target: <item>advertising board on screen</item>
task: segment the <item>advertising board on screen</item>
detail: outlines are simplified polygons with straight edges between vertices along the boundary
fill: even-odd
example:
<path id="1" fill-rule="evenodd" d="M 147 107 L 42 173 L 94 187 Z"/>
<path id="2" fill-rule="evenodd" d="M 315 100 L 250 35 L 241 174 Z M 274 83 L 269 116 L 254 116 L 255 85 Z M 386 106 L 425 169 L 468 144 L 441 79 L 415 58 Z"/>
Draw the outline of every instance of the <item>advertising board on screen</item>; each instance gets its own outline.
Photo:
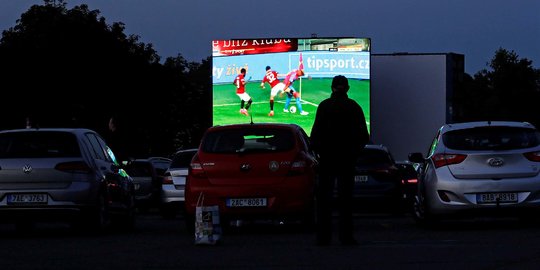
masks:
<path id="1" fill-rule="evenodd" d="M 318 104 L 330 96 L 331 91 L 330 84 L 335 75 L 345 75 L 349 80 L 350 89 L 348 93 L 349 97 L 357 101 L 363 109 L 369 130 L 370 124 L 370 61 L 371 43 L 369 38 L 266 38 L 264 39 L 237 39 L 212 41 L 212 115 L 213 125 L 220 125 L 252 122 L 259 123 L 266 122 L 297 123 L 310 135 Z"/>

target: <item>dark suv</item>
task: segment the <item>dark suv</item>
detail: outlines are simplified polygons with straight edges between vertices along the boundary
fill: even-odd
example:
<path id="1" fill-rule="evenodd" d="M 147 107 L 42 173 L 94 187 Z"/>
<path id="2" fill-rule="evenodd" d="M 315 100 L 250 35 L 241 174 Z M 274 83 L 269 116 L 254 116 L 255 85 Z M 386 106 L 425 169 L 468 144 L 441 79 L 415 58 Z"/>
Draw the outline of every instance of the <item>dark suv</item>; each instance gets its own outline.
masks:
<path id="1" fill-rule="evenodd" d="M 354 191 L 355 208 L 360 211 L 381 211 L 400 212 L 404 210 L 405 203 L 403 196 L 403 190 L 401 173 L 390 151 L 383 145 L 368 144 L 364 149 L 357 161 L 356 168 Z"/>

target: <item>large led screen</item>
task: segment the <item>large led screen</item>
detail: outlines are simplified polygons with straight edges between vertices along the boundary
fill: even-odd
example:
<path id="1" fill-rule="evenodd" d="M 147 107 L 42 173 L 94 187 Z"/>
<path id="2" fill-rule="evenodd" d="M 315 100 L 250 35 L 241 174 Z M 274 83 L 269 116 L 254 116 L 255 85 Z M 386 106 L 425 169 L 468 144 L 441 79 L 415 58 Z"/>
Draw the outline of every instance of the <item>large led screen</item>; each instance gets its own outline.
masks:
<path id="1" fill-rule="evenodd" d="M 297 123 L 310 135 L 318 104 L 331 95 L 331 81 L 335 75 L 345 75 L 349 80 L 350 89 L 348 93 L 349 97 L 357 101 L 363 109 L 368 127 L 370 131 L 370 56 L 371 46 L 369 38 L 275 38 L 271 39 L 250 39 L 216 40 L 212 42 L 212 56 L 213 108 L 212 113 L 213 125 L 220 125 L 252 122 L 257 123 L 268 122 Z M 245 69 L 245 74 L 240 73 Z"/>

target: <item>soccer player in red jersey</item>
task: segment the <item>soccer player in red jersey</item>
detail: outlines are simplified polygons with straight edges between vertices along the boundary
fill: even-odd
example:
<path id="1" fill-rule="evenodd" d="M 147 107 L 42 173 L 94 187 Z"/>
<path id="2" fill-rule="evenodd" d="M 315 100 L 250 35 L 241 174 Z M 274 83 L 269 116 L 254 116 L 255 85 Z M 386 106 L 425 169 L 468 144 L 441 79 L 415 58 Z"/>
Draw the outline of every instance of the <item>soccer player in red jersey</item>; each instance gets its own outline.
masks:
<path id="1" fill-rule="evenodd" d="M 248 113 L 248 109 L 252 103 L 252 99 L 249 95 L 245 90 L 246 80 L 245 81 L 246 69 L 242 68 L 240 72 L 235 78 L 233 82 L 233 83 L 236 87 L 236 93 L 241 100 L 240 109 L 240 113 L 246 115 L 247 117 Z"/>
<path id="2" fill-rule="evenodd" d="M 270 99 L 270 109 L 269 116 L 273 116 L 274 114 L 274 99 L 277 94 L 284 91 L 285 87 L 285 84 L 278 79 L 278 74 L 276 71 L 272 70 L 270 66 L 266 66 L 266 73 L 261 82 L 261 88 L 265 89 L 265 83 L 266 83 L 270 84 L 271 88 Z"/>

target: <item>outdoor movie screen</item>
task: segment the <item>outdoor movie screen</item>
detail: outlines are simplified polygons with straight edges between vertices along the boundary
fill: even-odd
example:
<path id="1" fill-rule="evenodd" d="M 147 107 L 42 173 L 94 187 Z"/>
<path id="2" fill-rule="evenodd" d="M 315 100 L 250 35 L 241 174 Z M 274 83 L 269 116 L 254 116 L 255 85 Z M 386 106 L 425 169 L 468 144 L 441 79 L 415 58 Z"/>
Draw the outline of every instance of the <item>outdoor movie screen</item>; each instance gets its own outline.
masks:
<path id="1" fill-rule="evenodd" d="M 220 125 L 252 122 L 257 123 L 268 122 L 295 123 L 301 126 L 309 135 L 313 124 L 318 104 L 331 95 L 331 81 L 335 75 L 345 75 L 349 80 L 350 89 L 348 93 L 349 97 L 357 101 L 364 111 L 367 127 L 370 131 L 370 56 L 371 46 L 369 38 L 273 38 L 271 39 L 237 39 L 212 41 L 212 57 L 213 107 L 212 111 L 213 125 Z M 245 74 L 240 73 L 245 69 Z"/>

